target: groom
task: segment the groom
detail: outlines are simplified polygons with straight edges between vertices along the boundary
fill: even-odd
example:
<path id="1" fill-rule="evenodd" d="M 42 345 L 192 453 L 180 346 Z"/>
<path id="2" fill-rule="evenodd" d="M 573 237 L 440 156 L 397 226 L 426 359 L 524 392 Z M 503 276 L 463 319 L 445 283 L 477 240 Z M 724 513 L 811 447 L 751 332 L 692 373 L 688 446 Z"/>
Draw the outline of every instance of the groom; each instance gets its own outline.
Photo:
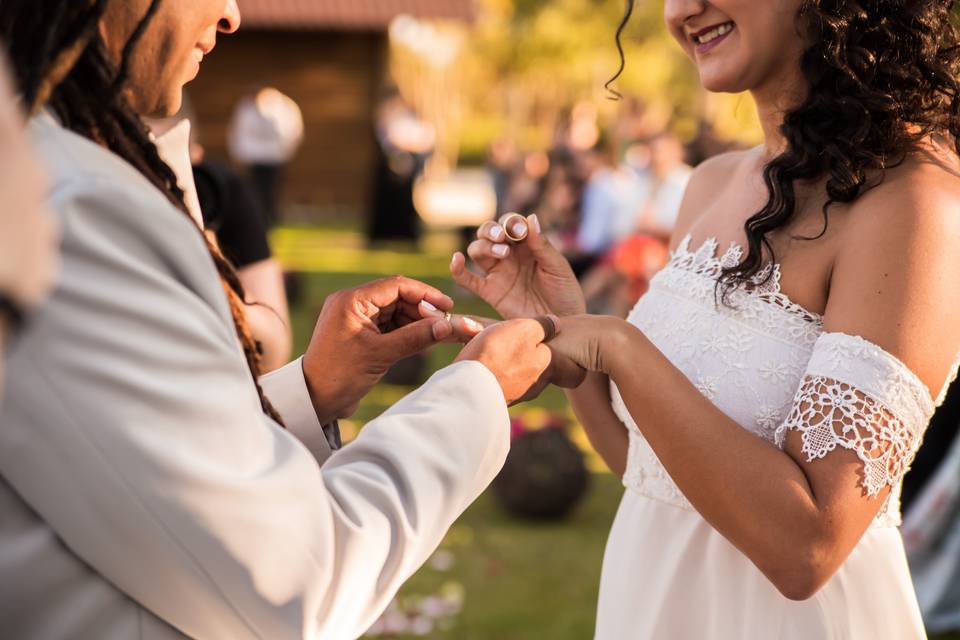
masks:
<path id="1" fill-rule="evenodd" d="M 31 318 L 10 355 L 6 398 L 0 416 L 0 626 L 5 636 L 21 638 L 355 638 L 378 617 L 403 582 L 432 554 L 446 530 L 497 474 L 510 444 L 506 401 L 516 400 L 541 377 L 550 360 L 545 325 L 529 320 L 500 323 L 471 341 L 454 364 L 367 426 L 354 443 L 338 451 L 336 432 L 320 427 L 348 414 L 395 360 L 454 336 L 469 338 L 467 326 L 443 316 L 453 302 L 428 285 L 397 277 L 330 296 L 304 358 L 259 381 L 266 397 L 257 397 L 210 254 L 193 222 L 163 195 L 163 171 L 136 116 L 174 114 L 185 82 L 193 78 L 220 34 L 236 31 L 240 18 L 235 0 L 4 0 L 0 5 L 0 38 L 9 48 L 26 105 L 49 108 L 31 119 L 30 134 L 50 173 L 50 206 L 61 225 L 62 273 L 48 304 Z M 282 430 L 266 413 L 282 417 L 288 431 Z M 117 88 L 116 67 L 127 79 Z"/>

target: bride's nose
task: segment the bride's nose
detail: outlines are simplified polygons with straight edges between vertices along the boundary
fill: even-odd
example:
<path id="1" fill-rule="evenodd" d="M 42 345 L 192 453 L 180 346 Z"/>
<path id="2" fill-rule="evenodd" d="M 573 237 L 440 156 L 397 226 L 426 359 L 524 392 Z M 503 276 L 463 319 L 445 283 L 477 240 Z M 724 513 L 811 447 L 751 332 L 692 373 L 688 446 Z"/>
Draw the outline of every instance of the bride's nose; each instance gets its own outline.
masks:
<path id="1" fill-rule="evenodd" d="M 671 26 L 678 29 L 682 29 L 684 24 L 690 19 L 704 12 L 708 3 L 704 0 L 665 0 L 664 7 L 664 18 L 666 23 Z"/>

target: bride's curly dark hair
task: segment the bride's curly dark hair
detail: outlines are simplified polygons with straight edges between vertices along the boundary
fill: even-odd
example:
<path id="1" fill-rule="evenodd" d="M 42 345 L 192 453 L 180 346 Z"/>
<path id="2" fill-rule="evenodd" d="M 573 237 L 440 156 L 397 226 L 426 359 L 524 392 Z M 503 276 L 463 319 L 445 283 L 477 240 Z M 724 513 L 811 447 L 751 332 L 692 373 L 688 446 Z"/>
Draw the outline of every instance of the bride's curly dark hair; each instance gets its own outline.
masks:
<path id="1" fill-rule="evenodd" d="M 825 179 L 826 203 L 822 209 L 824 225 L 818 239 L 827 231 L 829 207 L 836 203 L 849 203 L 882 181 L 885 170 L 900 165 L 923 139 L 933 134 L 947 137 L 960 155 L 960 48 L 954 0 L 804 0 L 797 18 L 798 33 L 809 43 L 799 64 L 809 90 L 803 102 L 785 114 L 781 129 L 788 148 L 764 167 L 764 179 L 769 195 L 767 203 L 744 223 L 749 249 L 739 264 L 725 268 L 718 284 L 725 295 L 737 287 L 754 282 L 759 275 L 772 276 L 764 266 L 775 259 L 768 235 L 788 225 L 796 214 L 796 183 Z M 626 24 L 632 12 L 633 0 L 627 0 Z"/>

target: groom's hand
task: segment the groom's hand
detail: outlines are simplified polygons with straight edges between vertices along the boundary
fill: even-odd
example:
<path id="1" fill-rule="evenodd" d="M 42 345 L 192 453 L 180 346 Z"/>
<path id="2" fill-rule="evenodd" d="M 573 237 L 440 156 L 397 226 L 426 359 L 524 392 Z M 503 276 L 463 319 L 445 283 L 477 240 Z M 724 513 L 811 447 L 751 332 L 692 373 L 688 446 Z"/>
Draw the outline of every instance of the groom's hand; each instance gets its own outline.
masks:
<path id="1" fill-rule="evenodd" d="M 453 336 L 454 328 L 445 317 L 427 317 L 422 302 L 445 313 L 453 308 L 453 301 L 438 290 L 421 282 L 397 276 L 333 294 L 326 299 L 303 361 L 305 378 L 319 419 L 323 423 L 351 416 L 360 401 L 396 361 L 420 352 Z"/>

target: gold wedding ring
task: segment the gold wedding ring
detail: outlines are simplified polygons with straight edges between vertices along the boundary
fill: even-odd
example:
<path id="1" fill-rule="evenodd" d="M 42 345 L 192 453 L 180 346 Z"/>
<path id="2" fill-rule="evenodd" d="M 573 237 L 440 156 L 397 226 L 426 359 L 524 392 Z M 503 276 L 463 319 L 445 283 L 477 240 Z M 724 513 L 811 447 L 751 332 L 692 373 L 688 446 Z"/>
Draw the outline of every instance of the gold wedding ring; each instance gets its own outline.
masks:
<path id="1" fill-rule="evenodd" d="M 521 242 L 526 239 L 529 231 L 527 222 L 525 217 L 518 213 L 508 213 L 501 221 L 501 225 L 504 230 L 506 237 L 513 242 Z M 512 227 L 518 222 L 523 223 L 523 230 L 522 234 L 516 234 Z"/>
<path id="2" fill-rule="evenodd" d="M 452 322 L 453 316 L 454 315 L 450 312 L 446 312 L 445 311 L 444 316 L 445 321 L 450 322 Z"/>

